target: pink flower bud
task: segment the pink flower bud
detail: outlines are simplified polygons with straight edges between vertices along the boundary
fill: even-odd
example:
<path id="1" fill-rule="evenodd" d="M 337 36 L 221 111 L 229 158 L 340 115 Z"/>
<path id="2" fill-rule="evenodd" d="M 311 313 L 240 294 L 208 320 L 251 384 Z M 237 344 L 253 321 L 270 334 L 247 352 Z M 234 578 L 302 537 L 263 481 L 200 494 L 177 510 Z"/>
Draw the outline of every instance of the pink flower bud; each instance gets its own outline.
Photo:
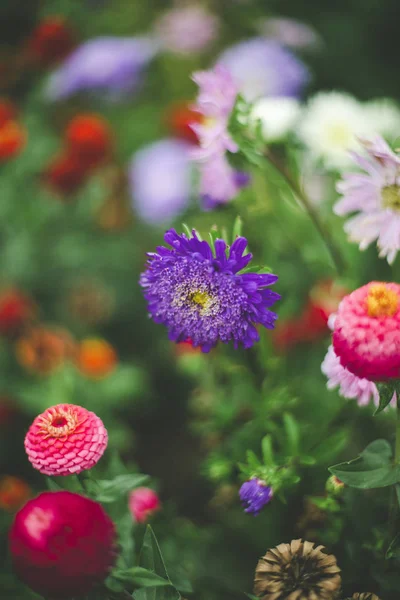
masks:
<path id="1" fill-rule="evenodd" d="M 129 500 L 129 508 L 135 520 L 140 523 L 146 522 L 149 516 L 160 509 L 161 505 L 158 495 L 152 489 L 144 487 L 140 487 L 131 492 Z"/>

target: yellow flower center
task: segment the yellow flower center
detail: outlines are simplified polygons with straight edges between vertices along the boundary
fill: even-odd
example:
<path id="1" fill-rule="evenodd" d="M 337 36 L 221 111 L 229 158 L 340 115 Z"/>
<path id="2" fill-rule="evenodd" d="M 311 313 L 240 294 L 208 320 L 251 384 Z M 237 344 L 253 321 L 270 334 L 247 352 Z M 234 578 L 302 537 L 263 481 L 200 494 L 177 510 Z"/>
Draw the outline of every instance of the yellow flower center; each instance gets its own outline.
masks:
<path id="1" fill-rule="evenodd" d="M 211 299 L 210 295 L 205 292 L 202 292 L 198 291 L 191 294 L 190 299 L 193 302 L 199 305 L 203 308 L 206 308 L 207 304 L 211 301 Z"/>
<path id="2" fill-rule="evenodd" d="M 367 312 L 370 317 L 393 317 L 398 310 L 399 302 L 399 296 L 385 284 L 376 284 L 371 286 L 367 297 Z"/>
<path id="3" fill-rule="evenodd" d="M 347 124 L 338 122 L 332 125 L 327 132 L 330 143 L 337 147 L 346 148 L 350 146 L 354 136 L 351 130 Z"/>
<path id="4" fill-rule="evenodd" d="M 381 192 L 382 204 L 383 207 L 392 209 L 396 211 L 400 211 L 400 188 L 396 185 L 391 185 L 383 188 Z"/>
<path id="5" fill-rule="evenodd" d="M 69 409 L 53 408 L 47 412 L 47 414 L 42 416 L 40 424 L 40 431 L 46 438 L 51 437 L 59 438 L 67 436 L 74 432 L 78 424 L 78 420 L 77 416 L 73 411 Z"/>

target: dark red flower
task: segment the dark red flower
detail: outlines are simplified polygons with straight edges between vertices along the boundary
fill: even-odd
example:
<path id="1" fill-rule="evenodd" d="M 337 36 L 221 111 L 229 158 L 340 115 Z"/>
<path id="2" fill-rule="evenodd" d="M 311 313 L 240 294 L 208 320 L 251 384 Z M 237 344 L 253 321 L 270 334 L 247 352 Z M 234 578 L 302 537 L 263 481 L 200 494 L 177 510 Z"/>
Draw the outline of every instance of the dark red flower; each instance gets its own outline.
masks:
<path id="1" fill-rule="evenodd" d="M 27 135 L 25 128 L 16 121 L 8 120 L 0 127 L 0 161 L 3 162 L 18 155 L 26 145 Z"/>
<path id="2" fill-rule="evenodd" d="M 77 192 L 80 187 L 84 184 L 88 176 L 88 170 L 85 164 L 76 156 L 67 153 L 63 153 L 55 157 L 45 170 L 42 176 L 44 182 L 52 191 L 61 196 L 67 196 L 72 195 Z"/>
<path id="3" fill-rule="evenodd" d="M 33 301 L 17 289 L 13 288 L 9 288 L 0 292 L 0 334 L 8 334 L 17 332 L 26 322 L 32 318 L 35 312 Z"/>
<path id="4" fill-rule="evenodd" d="M 73 118 L 68 125 L 65 134 L 65 139 L 69 154 L 78 157 L 81 162 L 88 168 L 96 167 L 110 156 L 112 147 L 112 134 L 108 123 L 100 116 L 93 114 L 82 114 Z"/>
<path id="5" fill-rule="evenodd" d="M 171 106 L 167 112 L 166 117 L 166 122 L 168 127 L 173 134 L 178 137 L 186 140 L 195 144 L 198 144 L 198 138 L 196 134 L 191 128 L 191 124 L 200 123 L 204 120 L 204 116 L 200 113 L 192 109 L 190 103 L 182 102 Z"/>
<path id="6" fill-rule="evenodd" d="M 16 515 L 9 534 L 9 545 L 14 568 L 19 578 L 34 591 L 46 597 L 57 598 L 67 598 L 84 595 L 97 583 L 103 582 L 115 561 L 115 529 L 113 523 L 100 504 L 81 495 L 65 491 L 58 492 L 46 492 L 29 501 L 25 505 Z"/>
<path id="7" fill-rule="evenodd" d="M 27 49 L 30 56 L 35 62 L 41 66 L 50 66 L 64 59 L 71 51 L 74 47 L 75 43 L 75 36 L 73 30 L 63 18 L 58 16 L 49 16 L 39 23 L 29 40 Z"/>

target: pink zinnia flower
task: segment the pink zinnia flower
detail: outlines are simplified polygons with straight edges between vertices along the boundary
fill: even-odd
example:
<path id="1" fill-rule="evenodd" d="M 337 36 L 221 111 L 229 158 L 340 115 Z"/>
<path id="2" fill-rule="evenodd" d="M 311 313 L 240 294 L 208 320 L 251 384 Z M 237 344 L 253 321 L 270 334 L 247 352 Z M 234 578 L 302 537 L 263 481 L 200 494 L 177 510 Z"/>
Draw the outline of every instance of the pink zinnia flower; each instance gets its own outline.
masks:
<path id="1" fill-rule="evenodd" d="M 152 489 L 144 487 L 139 487 L 131 492 L 129 499 L 129 507 L 132 514 L 136 521 L 140 523 L 146 522 L 149 516 L 160 509 L 161 505 L 158 495 Z"/>
<path id="2" fill-rule="evenodd" d="M 358 377 L 367 379 L 371 381 L 383 381 L 400 377 L 400 285 L 393 283 L 372 282 L 347 295 L 341 302 L 333 326 L 333 346 L 342 366 Z"/>
<path id="3" fill-rule="evenodd" d="M 35 469 L 48 476 L 64 476 L 72 474 L 77 474 L 94 466 L 102 456 L 106 448 L 108 439 L 107 431 L 99 417 L 93 413 L 79 406 L 71 404 L 59 404 L 48 409 L 43 413 L 35 418 L 25 438 L 25 448 L 29 459 Z"/>
<path id="4" fill-rule="evenodd" d="M 341 396 L 347 399 L 356 399 L 359 406 L 364 406 L 369 404 L 372 398 L 374 405 L 379 406 L 379 393 L 375 384 L 367 379 L 358 377 L 343 367 L 338 356 L 335 353 L 333 346 L 328 347 L 328 351 L 321 366 L 321 370 L 328 377 L 327 387 L 331 390 L 339 386 L 339 392 Z M 394 394 L 391 403 L 392 405 L 396 406 L 396 394 Z"/>
<path id="5" fill-rule="evenodd" d="M 18 577 L 34 591 L 47 598 L 68 598 L 85 595 L 94 585 L 103 581 L 107 576 L 115 561 L 116 537 L 114 525 L 100 504 L 83 496 L 67 491 L 46 492 L 27 502 L 23 508 L 17 513 L 9 534 L 9 544 L 13 565 Z"/>
<path id="6" fill-rule="evenodd" d="M 380 257 L 385 257 L 391 265 L 400 249 L 400 157 L 392 151 L 382 138 L 378 137 L 371 142 L 366 141 L 362 142 L 367 154 L 366 157 L 353 153 L 354 162 L 365 172 L 361 174 L 352 172 L 344 175 L 343 180 L 338 183 L 337 190 L 343 196 L 334 207 L 334 212 L 339 215 L 346 215 L 350 213 L 358 213 L 345 223 L 345 230 L 350 240 L 359 244 L 360 250 L 364 250 L 376 239 Z"/>

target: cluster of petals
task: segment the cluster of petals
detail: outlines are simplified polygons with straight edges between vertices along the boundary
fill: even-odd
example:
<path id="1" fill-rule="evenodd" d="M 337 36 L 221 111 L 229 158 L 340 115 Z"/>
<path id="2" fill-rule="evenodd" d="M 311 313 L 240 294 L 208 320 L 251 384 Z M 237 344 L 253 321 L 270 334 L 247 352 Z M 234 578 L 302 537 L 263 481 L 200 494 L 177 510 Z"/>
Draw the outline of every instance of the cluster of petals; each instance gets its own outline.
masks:
<path id="1" fill-rule="evenodd" d="M 321 366 L 321 369 L 328 379 L 327 386 L 330 390 L 337 388 L 341 396 L 346 399 L 355 399 L 359 406 L 367 406 L 372 400 L 375 405 L 379 407 L 379 393 L 375 383 L 364 378 L 361 378 L 353 374 L 342 365 L 339 358 L 331 344 Z M 394 393 L 391 403 L 392 407 L 396 405 L 396 394 Z"/>
<path id="2" fill-rule="evenodd" d="M 341 302 L 333 326 L 333 346 L 342 366 L 358 377 L 367 379 L 371 381 L 383 381 L 400 378 L 400 285 L 395 283 L 371 282 L 346 296 Z"/>
<path id="3" fill-rule="evenodd" d="M 193 79 L 199 87 L 196 109 L 202 114 L 203 118 L 201 122 L 192 124 L 192 128 L 199 140 L 199 147 L 192 150 L 192 158 L 200 162 L 200 193 L 206 208 L 210 208 L 213 205 L 226 203 L 233 199 L 237 194 L 241 187 L 247 183 L 247 179 L 238 178 L 237 173 L 229 164 L 226 153 L 236 153 L 239 149 L 228 130 L 229 119 L 234 107 L 238 90 L 228 70 L 218 63 L 212 70 L 194 73 Z M 217 187 L 214 182 L 218 182 Z"/>
<path id="4" fill-rule="evenodd" d="M 142 523 L 146 522 L 151 515 L 159 510 L 161 507 L 160 501 L 157 493 L 153 490 L 146 487 L 139 487 L 131 492 L 129 499 L 129 507 L 132 515 L 137 522 Z"/>
<path id="5" fill-rule="evenodd" d="M 107 446 L 108 434 L 100 418 L 95 414 L 82 407 L 71 404 L 60 404 L 50 408 L 35 418 L 25 438 L 25 449 L 33 467 L 48 476 L 65 476 L 78 473 L 91 468 L 97 463 L 102 456 Z"/>
<path id="6" fill-rule="evenodd" d="M 345 223 L 345 230 L 349 237 L 350 241 L 358 243 L 360 250 L 365 250 L 370 244 L 376 240 L 379 251 L 379 256 L 388 260 L 389 264 L 393 263 L 400 248 L 400 156 L 394 153 L 380 136 L 371 141 L 366 140 L 362 142 L 366 155 L 353 153 L 353 159 L 356 165 L 365 172 L 351 172 L 344 175 L 336 188 L 342 197 L 335 205 L 334 212 L 339 215 L 354 215 Z"/>

